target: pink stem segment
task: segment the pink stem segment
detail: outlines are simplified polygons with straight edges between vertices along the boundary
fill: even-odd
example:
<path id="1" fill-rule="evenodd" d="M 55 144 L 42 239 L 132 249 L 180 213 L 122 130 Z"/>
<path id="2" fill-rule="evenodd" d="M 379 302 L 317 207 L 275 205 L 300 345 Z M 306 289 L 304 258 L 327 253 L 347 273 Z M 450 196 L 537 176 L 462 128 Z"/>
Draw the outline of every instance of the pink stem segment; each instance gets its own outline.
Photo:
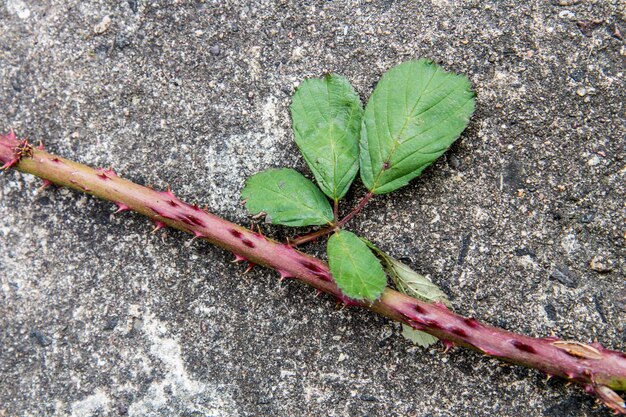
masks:
<path id="1" fill-rule="evenodd" d="M 155 230 L 167 226 L 181 230 L 235 253 L 236 259 L 273 268 L 279 272 L 282 278 L 296 278 L 323 292 L 330 294 L 347 305 L 367 308 L 382 315 L 438 337 L 449 347 L 455 345 L 466 347 L 507 362 L 538 369 L 549 376 L 558 376 L 579 384 L 589 393 L 595 395 L 617 413 L 626 414 L 625 402 L 615 391 L 626 391 L 626 354 L 606 349 L 598 343 L 587 344 L 561 340 L 555 337 L 534 338 L 509 332 L 451 312 L 442 304 L 431 304 L 409 297 L 391 289 L 386 289 L 382 296 L 372 304 L 349 299 L 338 289 L 325 262 L 296 250 L 292 246 L 279 243 L 180 200 L 170 191 L 159 191 L 133 183 L 117 176 L 112 170 L 94 169 L 45 152 L 42 147 L 35 148 L 25 140 L 18 140 L 12 132 L 7 135 L 0 135 L 0 163 L 4 169 L 12 168 L 35 175 L 50 183 L 64 186 L 108 200 L 116 204 L 119 211 L 132 210 L 151 218 L 155 224 Z M 368 195 L 359 204 L 355 210 L 340 223 L 345 223 L 364 206 L 372 196 Z"/>

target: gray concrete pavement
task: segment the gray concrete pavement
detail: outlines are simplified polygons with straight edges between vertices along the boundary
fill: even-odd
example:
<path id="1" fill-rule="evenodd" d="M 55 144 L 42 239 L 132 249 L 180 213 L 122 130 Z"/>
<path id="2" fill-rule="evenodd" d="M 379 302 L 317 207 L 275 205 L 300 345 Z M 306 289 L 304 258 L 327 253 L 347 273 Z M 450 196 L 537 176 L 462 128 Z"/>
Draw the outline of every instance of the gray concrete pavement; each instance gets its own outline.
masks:
<path id="1" fill-rule="evenodd" d="M 586 342 L 597 339 L 609 347 L 626 351 L 626 208 L 625 116 L 626 10 L 623 1 L 386 1 L 314 2 L 2 0 L 0 6 L 0 131 L 14 126 L 18 134 L 46 142 L 48 150 L 93 166 L 112 166 L 127 179 L 164 188 L 169 183 L 181 198 L 206 204 L 216 213 L 239 223 L 250 222 L 238 198 L 245 177 L 268 167 L 290 166 L 310 175 L 292 140 L 288 107 L 295 85 L 304 78 L 330 71 L 346 75 L 365 100 L 383 71 L 402 61 L 427 56 L 450 70 L 468 74 L 477 92 L 477 111 L 461 140 L 417 181 L 401 191 L 375 200 L 350 227 L 425 273 L 445 289 L 457 311 L 512 330 L 538 336 L 552 333 Z M 37 191 L 39 180 L 13 172 L 0 176 L 0 416 L 86 415 L 337 416 L 609 416 L 579 389 L 463 350 L 418 349 L 400 337 L 399 326 L 367 312 L 336 309 L 333 300 L 315 298 L 312 290 L 294 282 L 279 285 L 276 272 L 258 269 L 244 276 L 229 254 L 172 231 L 151 235 L 149 222 L 133 214 L 112 215 L 113 205 L 65 190 Z M 358 185 L 347 196 L 354 201 L 364 192 Z M 274 226 L 267 233 L 284 238 L 285 230 Z M 311 253 L 323 253 L 322 246 L 311 246 Z"/>

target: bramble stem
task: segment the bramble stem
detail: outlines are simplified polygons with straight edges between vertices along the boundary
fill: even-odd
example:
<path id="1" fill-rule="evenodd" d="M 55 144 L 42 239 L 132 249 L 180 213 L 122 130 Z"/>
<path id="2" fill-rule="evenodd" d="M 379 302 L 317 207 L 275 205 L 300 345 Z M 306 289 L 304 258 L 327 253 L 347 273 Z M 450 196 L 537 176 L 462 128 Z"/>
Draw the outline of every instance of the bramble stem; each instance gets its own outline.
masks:
<path id="1" fill-rule="evenodd" d="M 346 305 L 367 308 L 382 315 L 438 337 L 449 347 L 456 345 L 469 348 L 504 361 L 538 369 L 550 376 L 558 376 L 581 385 L 587 392 L 596 396 L 616 412 L 626 414 L 624 400 L 614 392 L 626 390 L 626 354 L 606 349 L 598 343 L 587 344 L 560 340 L 556 337 L 534 338 L 509 332 L 451 312 L 441 304 L 432 304 L 409 297 L 391 289 L 386 289 L 380 298 L 372 304 L 347 298 L 336 286 L 326 263 L 296 250 L 292 246 L 282 244 L 181 201 L 170 191 L 159 191 L 138 185 L 119 177 L 111 170 L 93 169 L 34 148 L 26 140 L 18 141 L 12 133 L 0 136 L 0 163 L 3 169 L 13 167 L 17 170 L 35 175 L 47 181 L 93 195 L 114 202 L 120 211 L 132 210 L 151 218 L 158 229 L 167 226 L 181 230 L 235 253 L 236 258 L 275 269 L 285 278 L 296 278 L 335 297 Z M 369 193 L 340 224 L 345 224 L 373 197 Z"/>

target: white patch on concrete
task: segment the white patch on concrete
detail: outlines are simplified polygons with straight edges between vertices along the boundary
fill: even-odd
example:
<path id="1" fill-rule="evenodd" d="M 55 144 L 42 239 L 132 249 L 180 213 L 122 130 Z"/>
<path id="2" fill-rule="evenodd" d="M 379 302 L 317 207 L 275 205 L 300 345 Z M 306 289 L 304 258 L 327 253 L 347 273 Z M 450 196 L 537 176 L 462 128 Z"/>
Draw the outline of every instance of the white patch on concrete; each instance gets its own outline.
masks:
<path id="1" fill-rule="evenodd" d="M 261 115 L 262 125 L 264 130 L 267 135 L 281 136 L 280 121 L 280 116 L 278 106 L 278 99 L 274 96 L 269 96 L 265 101 L 262 106 L 261 111 Z"/>
<path id="2" fill-rule="evenodd" d="M 206 187 L 209 198 L 208 204 L 211 209 L 218 212 L 232 211 L 232 207 L 241 207 L 239 203 L 240 199 L 238 193 L 233 193 L 232 189 L 241 190 L 247 177 L 268 168 L 273 167 L 272 161 L 281 160 L 282 152 L 281 144 L 287 143 L 287 132 L 281 125 L 280 121 L 282 117 L 277 97 L 269 96 L 263 102 L 256 111 L 260 122 L 261 130 L 240 134 L 231 135 L 221 140 L 214 140 L 208 141 L 203 151 L 204 157 L 204 166 L 207 173 Z"/>
<path id="3" fill-rule="evenodd" d="M 570 255 L 574 253 L 580 249 L 580 245 L 578 242 L 575 234 L 568 234 L 561 240 L 561 245 L 568 255 Z"/>
<path id="4" fill-rule="evenodd" d="M 590 166 L 594 166 L 599 165 L 602 161 L 601 159 L 598 155 L 594 155 L 592 158 L 587 161 L 587 164 Z"/>
<path id="5" fill-rule="evenodd" d="M 534 269 L 538 269 L 539 265 L 534 261 L 532 257 L 528 255 L 524 255 L 524 256 L 519 257 L 518 256 L 517 261 L 521 266 Z"/>
<path id="6" fill-rule="evenodd" d="M 27 7 L 26 3 L 22 0 L 6 0 L 5 4 L 7 9 L 9 13 L 17 15 L 21 19 L 26 19 L 30 17 L 31 13 L 30 9 Z"/>
<path id="7" fill-rule="evenodd" d="M 207 173 L 206 187 L 209 200 L 208 203 L 212 210 L 227 211 L 239 205 L 239 195 L 232 192 L 232 189 L 242 190 L 246 177 L 269 167 L 266 161 L 271 160 L 276 151 L 276 138 L 261 132 L 250 132 L 239 135 L 230 135 L 221 142 L 220 148 L 216 149 L 214 144 L 207 145 L 204 154 L 204 162 Z"/>
<path id="8" fill-rule="evenodd" d="M 192 378 L 186 371 L 183 359 L 181 346 L 176 340 L 168 336 L 168 331 L 163 323 L 157 320 L 153 315 L 146 313 L 143 317 L 142 331 L 151 344 L 150 353 L 162 363 L 161 367 L 166 374 L 163 380 L 153 382 L 145 396 L 132 404 L 129 408 L 128 416 L 152 416 L 161 415 L 163 406 L 172 398 L 186 407 L 185 411 L 189 413 L 198 413 L 202 415 L 219 416 L 238 416 L 235 405 L 229 395 L 220 390 L 217 384 L 212 385 Z"/>
<path id="9" fill-rule="evenodd" d="M 431 0 L 431 3 L 435 6 L 443 8 L 449 8 L 450 6 L 450 4 L 449 0 Z"/>
<path id="10" fill-rule="evenodd" d="M 249 67 L 249 75 L 251 79 L 255 81 L 260 79 L 261 74 L 262 70 L 260 62 L 260 58 L 262 51 L 262 47 L 258 46 L 254 46 L 249 49 L 248 57 L 250 58 L 245 60 Z"/>
<path id="11" fill-rule="evenodd" d="M 103 17 L 101 21 L 97 24 L 95 25 L 93 30 L 95 34 L 102 34 L 106 32 L 109 28 L 111 26 L 112 20 L 108 15 Z"/>
<path id="12" fill-rule="evenodd" d="M 518 74 L 511 72 L 499 70 L 495 70 L 493 77 L 490 81 L 490 85 L 494 88 L 489 90 L 493 98 L 495 98 L 497 94 L 496 92 L 505 92 L 508 101 L 518 102 L 525 100 L 526 87 L 520 80 Z M 512 85 L 520 85 L 516 88 L 511 88 Z"/>
<path id="13" fill-rule="evenodd" d="M 93 395 L 87 397 L 80 401 L 74 402 L 71 406 L 71 413 L 72 417 L 86 417 L 94 415 L 99 415 L 110 412 L 109 407 L 110 400 L 106 393 L 102 389 L 98 388 Z"/>

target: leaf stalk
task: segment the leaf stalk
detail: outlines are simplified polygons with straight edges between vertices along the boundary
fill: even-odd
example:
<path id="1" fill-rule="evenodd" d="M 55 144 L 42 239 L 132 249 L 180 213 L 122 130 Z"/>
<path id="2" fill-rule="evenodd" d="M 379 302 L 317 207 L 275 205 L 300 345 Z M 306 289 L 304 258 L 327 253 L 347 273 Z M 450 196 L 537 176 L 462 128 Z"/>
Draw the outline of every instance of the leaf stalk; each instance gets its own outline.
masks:
<path id="1" fill-rule="evenodd" d="M 373 193 L 370 192 L 363 198 L 351 212 L 342 219 L 338 221 L 338 203 L 336 200 L 333 208 L 335 220 L 331 226 L 323 228 L 305 235 L 297 237 L 289 241 L 289 244 L 294 247 L 297 247 L 306 243 L 314 241 L 324 236 L 338 231 L 349 221 L 358 214 L 369 201 L 373 197 Z"/>
<path id="2" fill-rule="evenodd" d="M 337 225 L 338 229 L 344 226 L 362 210 L 366 205 L 373 197 L 375 195 L 371 192 L 368 192 L 361 200 L 353 210 L 340 221 Z"/>

